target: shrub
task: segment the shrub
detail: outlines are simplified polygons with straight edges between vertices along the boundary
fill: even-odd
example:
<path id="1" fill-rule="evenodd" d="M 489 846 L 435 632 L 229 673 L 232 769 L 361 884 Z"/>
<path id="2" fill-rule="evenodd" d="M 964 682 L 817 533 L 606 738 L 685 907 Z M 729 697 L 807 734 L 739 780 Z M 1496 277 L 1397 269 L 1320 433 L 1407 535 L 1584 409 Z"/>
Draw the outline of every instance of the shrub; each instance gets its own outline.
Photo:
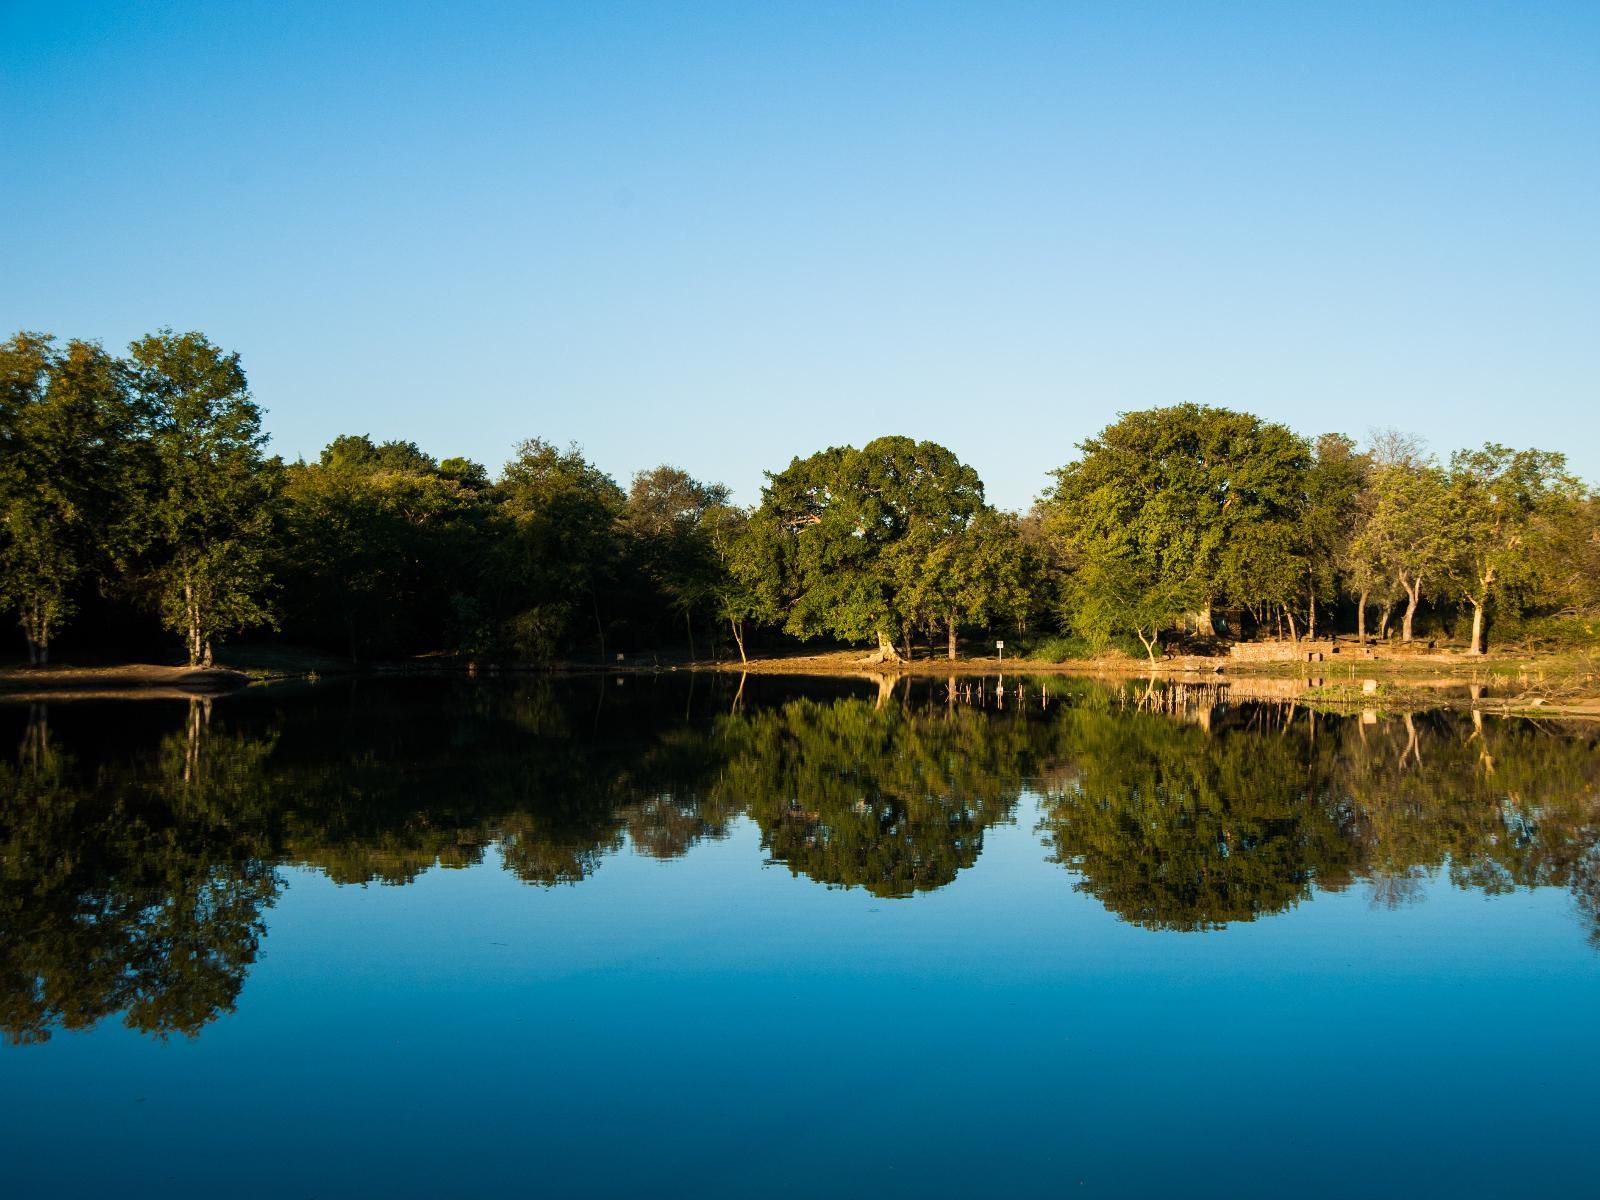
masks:
<path id="1" fill-rule="evenodd" d="M 1502 618 L 1492 623 L 1488 634 L 1491 650 L 1497 642 L 1502 646 L 1515 645 L 1530 649 L 1563 650 L 1593 649 L 1600 645 L 1600 616 L 1579 614 L 1551 614 L 1539 616 Z"/>
<path id="2" fill-rule="evenodd" d="M 1033 661 L 1057 663 L 1071 661 L 1086 661 L 1101 657 L 1129 656 L 1144 658 L 1144 651 L 1134 638 L 1123 636 L 1111 637 L 1104 646 L 1097 647 L 1087 638 L 1077 635 L 1057 635 L 1040 639 L 1034 646 L 1028 656 Z"/>

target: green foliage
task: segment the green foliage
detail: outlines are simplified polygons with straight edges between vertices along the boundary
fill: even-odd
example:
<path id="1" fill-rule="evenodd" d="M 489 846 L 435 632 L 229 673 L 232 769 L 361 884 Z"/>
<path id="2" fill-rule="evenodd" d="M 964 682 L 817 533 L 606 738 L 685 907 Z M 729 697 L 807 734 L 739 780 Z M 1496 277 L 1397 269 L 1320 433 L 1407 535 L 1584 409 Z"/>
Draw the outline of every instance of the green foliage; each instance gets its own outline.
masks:
<path id="1" fill-rule="evenodd" d="M 1074 638 L 1073 655 L 1119 646 L 1157 658 L 1175 626 L 1204 633 L 1213 605 L 1249 625 L 1326 631 L 1334 615 L 1378 605 L 1381 627 L 1403 600 L 1402 638 L 1471 632 L 1480 650 L 1489 624 L 1600 612 L 1600 502 L 1568 474 L 1560 454 L 1488 445 L 1438 466 L 1411 437 L 1381 432 L 1365 450 L 1339 433 L 1306 440 L 1250 415 L 1190 404 L 1125 414 L 1089 441 L 1026 517 L 989 508 L 979 476 L 945 447 L 900 436 L 816 452 L 771 475 L 755 510 L 733 507 L 727 491 L 667 464 L 635 475 L 626 491 L 578 450 L 530 438 L 496 477 L 466 457 L 436 458 L 413 441 L 337 436 L 313 462 L 287 466 L 265 454 L 266 437 L 240 361 L 199 334 L 163 330 L 141 339 L 120 359 L 91 344 L 20 332 L 0 347 L 0 603 L 21 625 L 31 661 L 42 661 L 79 609 L 126 631 L 134 604 L 159 615 L 196 664 L 210 661 L 215 642 L 248 630 L 280 629 L 287 639 L 365 661 L 441 652 L 543 661 L 686 644 L 691 657 L 763 637 L 875 642 L 881 659 L 942 632 L 953 657 L 961 630 Z"/>
<path id="2" fill-rule="evenodd" d="M 766 572 L 768 547 L 758 539 L 758 530 L 768 527 L 755 525 L 746 511 L 724 505 L 711 509 L 703 525 L 715 566 L 711 599 L 717 619 L 728 623 L 742 661 L 747 659 L 746 627 L 750 620 L 771 624 L 780 620 L 781 604 L 776 577 Z"/>
<path id="3" fill-rule="evenodd" d="M 1016 516 L 984 507 L 977 510 L 966 526 L 952 533 L 907 539 L 891 558 L 897 586 L 897 611 L 903 627 L 931 630 L 942 622 L 952 635 L 962 622 L 990 627 L 1003 621 L 1021 629 L 1032 607 L 1032 582 L 1042 573 L 1033 548 L 1024 540 Z"/>
<path id="4" fill-rule="evenodd" d="M 1358 562 L 1358 578 L 1393 580 L 1406 598 L 1403 639 L 1410 642 L 1417 608 L 1426 597 L 1443 586 L 1456 548 L 1447 477 L 1433 462 L 1398 462 L 1379 467 L 1372 477 L 1370 498 L 1366 506 L 1366 520 L 1355 539 L 1351 553 Z"/>
<path id="5" fill-rule="evenodd" d="M 394 440 L 375 445 L 369 435 L 341 435 L 333 440 L 321 453 L 318 465 L 333 470 L 359 472 L 397 472 L 409 474 L 432 474 L 440 471 L 443 467 L 418 447 L 414 442 Z M 478 465 L 463 459 L 452 459 L 453 472 L 469 471 Z"/>
<path id="6" fill-rule="evenodd" d="M 1600 497 L 1588 495 L 1571 503 L 1557 506 L 1548 521 L 1544 523 L 1537 544 L 1543 563 L 1540 579 L 1541 590 L 1534 603 L 1546 610 L 1561 610 L 1600 615 Z"/>
<path id="7" fill-rule="evenodd" d="M 1090 658 L 1093 654 L 1093 648 L 1086 638 L 1079 636 L 1053 636 L 1042 638 L 1035 643 L 1026 656 L 1031 660 L 1049 663 L 1058 663 Z"/>
<path id="8" fill-rule="evenodd" d="M 0 603 L 18 615 L 33 661 L 45 662 L 53 632 L 74 613 L 76 586 L 91 572 L 106 574 L 129 550 L 139 507 L 131 446 L 138 426 L 123 365 L 93 344 L 75 341 L 59 352 L 48 337 L 20 333 L 0 348 L 0 519 Z"/>
<path id="9" fill-rule="evenodd" d="M 178 334 L 165 330 L 138 340 L 129 348 L 134 387 L 151 423 L 149 439 L 156 485 L 147 510 L 153 550 L 150 574 L 166 626 L 184 636 L 191 665 L 211 661 L 213 642 L 230 632 L 273 622 L 264 596 L 268 585 L 267 548 L 281 463 L 264 461 L 260 411 L 251 398 L 239 356 L 223 352 L 198 333 Z"/>
<path id="10" fill-rule="evenodd" d="M 489 641 L 483 612 L 475 605 L 477 565 L 486 543 L 486 512 L 478 493 L 456 479 L 425 467 L 351 469 L 334 457 L 333 464 L 289 467 L 283 493 L 283 535 L 275 572 L 284 583 L 284 617 L 287 627 L 307 642 L 345 649 L 354 660 L 403 653 L 413 646 L 440 646 L 451 640 L 468 646 Z"/>
<path id="11" fill-rule="evenodd" d="M 1357 452 L 1353 440 L 1343 434 L 1323 434 L 1313 445 L 1314 456 L 1306 478 L 1306 498 L 1300 522 L 1299 548 L 1307 578 L 1308 615 L 1315 618 L 1317 602 L 1330 603 L 1338 598 L 1341 575 L 1347 571 L 1352 559 L 1351 550 L 1362 519 L 1363 501 L 1371 475 L 1371 457 Z"/>
<path id="12" fill-rule="evenodd" d="M 1097 642 L 1078 634 L 1069 634 L 1044 637 L 1035 642 L 1025 656 L 1032 661 L 1051 663 L 1090 660 L 1109 652 L 1135 658 L 1145 656 L 1146 650 L 1135 637 L 1109 635 Z"/>
<path id="13" fill-rule="evenodd" d="M 1476 451 L 1461 451 L 1452 457 L 1449 475 L 1450 533 L 1455 544 L 1446 568 L 1449 581 L 1474 612 L 1473 652 L 1483 652 L 1483 613 L 1492 598 L 1509 611 L 1517 611 L 1526 597 L 1536 595 L 1553 564 L 1549 549 L 1559 541 L 1557 530 L 1583 498 L 1580 483 L 1566 472 L 1564 455 L 1534 450 L 1516 451 L 1491 443 Z"/>
<path id="14" fill-rule="evenodd" d="M 624 533 L 630 540 L 629 557 L 648 582 L 684 620 L 692 653 L 695 616 L 718 600 L 721 567 L 715 542 L 728 510 L 728 489 L 720 484 L 701 484 L 679 468 L 664 465 L 635 475 L 622 519 Z"/>
<path id="15" fill-rule="evenodd" d="M 625 543 L 620 523 L 627 504 L 625 494 L 610 478 L 584 458 L 576 446 L 563 451 L 537 438 L 523 442 L 495 487 L 499 533 L 491 552 L 486 590 L 490 606 L 515 631 L 513 647 L 528 657 L 546 658 L 575 635 L 575 624 L 586 616 L 593 619 L 600 654 L 604 657 L 606 625 L 604 611 L 621 568 Z"/>
<path id="16" fill-rule="evenodd" d="M 799 638 L 830 636 L 849 641 L 876 640 L 881 647 L 891 644 L 919 613 L 915 579 L 944 569 L 951 574 L 946 584 L 933 583 L 924 604 L 951 603 L 950 597 L 962 587 L 960 552 L 953 549 L 983 508 L 983 487 L 975 472 L 940 445 L 887 436 L 858 449 L 838 446 L 795 461 L 770 478 L 752 523 L 756 568 L 752 582 L 770 606 L 784 613 L 784 630 Z M 983 569 L 969 550 L 972 574 Z"/>
<path id="17" fill-rule="evenodd" d="M 1309 446 L 1285 428 L 1244 414 L 1190 404 L 1127 414 L 1082 446 L 1079 460 L 1055 472 L 1056 484 L 1041 501 L 1047 527 L 1061 540 L 1070 571 L 1067 623 L 1092 643 L 1103 644 L 1116 632 L 1136 633 L 1152 655 L 1158 634 L 1186 612 L 1223 604 L 1280 604 L 1298 593 L 1303 566 L 1294 548 L 1310 464 Z"/>
<path id="18" fill-rule="evenodd" d="M 1495 627 L 1498 642 L 1531 650 L 1552 651 L 1578 651 L 1593 652 L 1600 649 L 1600 614 L 1549 613 L 1533 616 L 1511 613 L 1498 618 Z"/>

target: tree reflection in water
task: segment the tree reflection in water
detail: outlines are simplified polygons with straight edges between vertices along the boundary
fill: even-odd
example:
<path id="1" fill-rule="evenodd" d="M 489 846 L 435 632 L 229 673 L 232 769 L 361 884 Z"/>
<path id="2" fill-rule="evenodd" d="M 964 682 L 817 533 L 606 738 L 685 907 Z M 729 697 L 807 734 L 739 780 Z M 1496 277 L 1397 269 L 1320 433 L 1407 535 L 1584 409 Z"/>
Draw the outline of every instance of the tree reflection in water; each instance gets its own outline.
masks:
<path id="1" fill-rule="evenodd" d="M 1156 930 L 1202 931 L 1283 911 L 1320 891 L 1365 886 L 1378 907 L 1408 904 L 1442 870 L 1455 885 L 1491 893 L 1526 887 L 1568 888 L 1591 931 L 1600 931 L 1600 755 L 1595 730 L 1441 712 L 1368 721 L 1279 705 L 1222 703 L 1225 693 L 1117 689 L 1069 680 L 1008 684 L 1002 708 L 993 683 L 697 680 L 634 678 L 505 684 L 371 681 L 184 705 L 13 705 L 0 708 L 0 733 L 17 751 L 0 762 L 0 1024 L 11 1041 L 36 1041 L 116 1015 L 144 1033 L 192 1035 L 235 1005 L 287 865 L 316 869 L 337 883 L 407 884 L 429 869 L 474 866 L 493 854 L 516 878 L 546 887 L 579 883 L 625 846 L 650 857 L 672 859 L 750 819 L 768 860 L 819 883 L 898 898 L 946 886 L 980 858 L 986 832 L 1012 819 L 1025 788 L 1038 793 L 1039 836 L 1075 886 L 1128 921 Z"/>
<path id="2" fill-rule="evenodd" d="M 273 739 L 215 730 L 197 700 L 184 727 L 114 765 L 88 763 L 52 740 L 45 706 L 30 708 L 16 763 L 0 763 L 0 846 L 0 1024 L 12 1042 L 44 1041 L 52 1028 L 81 1029 L 119 1012 L 129 1026 L 151 1034 L 194 1033 L 221 1013 L 231 1011 L 265 929 L 263 914 L 279 892 L 266 770 Z"/>

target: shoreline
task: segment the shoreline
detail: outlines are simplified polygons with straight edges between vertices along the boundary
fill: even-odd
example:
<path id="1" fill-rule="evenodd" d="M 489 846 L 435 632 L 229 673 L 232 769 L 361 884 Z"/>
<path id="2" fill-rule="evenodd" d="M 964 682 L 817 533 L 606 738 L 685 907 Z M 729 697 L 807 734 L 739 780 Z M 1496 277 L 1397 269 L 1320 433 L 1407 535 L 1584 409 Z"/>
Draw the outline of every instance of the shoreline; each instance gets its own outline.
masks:
<path id="1" fill-rule="evenodd" d="M 1486 656 L 1480 659 L 1436 652 L 1306 663 L 1193 657 L 1165 660 L 1155 665 L 1128 657 L 1043 662 L 1025 658 L 930 658 L 878 663 L 856 649 L 726 660 L 529 664 L 482 663 L 451 658 L 357 665 L 315 656 L 274 655 L 271 665 L 251 665 L 249 654 L 211 668 L 133 663 L 92 666 L 0 666 L 0 701 L 35 702 L 101 699 L 213 699 L 253 687 L 341 677 L 421 677 L 505 678 L 518 676 L 649 675 L 685 672 L 795 677 L 848 677 L 884 683 L 903 677 L 937 679 L 1009 676 L 1059 676 L 1125 683 L 1139 680 L 1224 689 L 1243 699 L 1309 704 L 1341 711 L 1418 711 L 1431 708 L 1474 710 L 1490 714 L 1600 719 L 1600 665 L 1591 657 L 1572 654 Z"/>
<path id="2" fill-rule="evenodd" d="M 1192 657 L 1161 661 L 1153 670 L 1148 662 L 1130 658 L 1039 662 L 1028 659 L 923 659 L 882 664 L 867 662 L 859 652 L 842 651 L 819 655 L 777 657 L 697 667 L 735 674 L 854 677 L 866 679 L 1064 676 L 1120 683 L 1151 680 L 1165 684 L 1226 689 L 1241 699 L 1308 705 L 1344 712 L 1412 712 L 1440 708 L 1505 715 L 1600 719 L 1600 677 L 1593 662 L 1566 655 L 1467 658 L 1460 654 L 1434 653 L 1312 663 Z"/>

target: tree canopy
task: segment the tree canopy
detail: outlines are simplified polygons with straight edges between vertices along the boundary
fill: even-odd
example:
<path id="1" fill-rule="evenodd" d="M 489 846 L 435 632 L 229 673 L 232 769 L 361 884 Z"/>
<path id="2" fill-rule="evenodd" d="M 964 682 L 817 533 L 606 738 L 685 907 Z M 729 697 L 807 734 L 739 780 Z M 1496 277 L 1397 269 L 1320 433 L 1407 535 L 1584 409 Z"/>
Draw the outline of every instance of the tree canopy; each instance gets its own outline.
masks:
<path id="1" fill-rule="evenodd" d="M 1056 483 L 1042 499 L 1049 526 L 1065 544 L 1075 580 L 1070 623 L 1100 642 L 1121 629 L 1136 632 L 1151 648 L 1156 634 L 1188 612 L 1196 612 L 1207 625 L 1214 605 L 1276 605 L 1299 592 L 1300 573 L 1293 553 L 1311 459 L 1308 444 L 1284 427 L 1245 414 L 1190 404 L 1129 414 L 1082 444 L 1079 459 L 1056 472 Z"/>
<path id="2" fill-rule="evenodd" d="M 978 471 L 941 444 L 899 435 L 819 450 L 769 474 L 758 503 L 740 508 L 724 486 L 667 463 L 635 472 L 624 487 L 578 448 L 530 436 L 498 470 L 403 439 L 356 432 L 334 437 L 311 462 L 274 458 L 240 357 L 197 332 L 158 330 L 117 356 L 92 343 L 18 332 L 0 349 L 0 601 L 23 634 L 16 651 L 38 664 L 64 644 L 104 654 L 173 646 L 199 666 L 229 637 L 269 638 L 363 662 L 445 654 L 475 662 L 749 657 L 752 650 L 819 642 L 867 647 L 866 662 L 935 652 L 957 658 L 962 637 L 1016 637 L 1023 652 L 1066 632 L 1076 654 L 1122 647 L 1155 660 L 1175 643 L 1215 650 L 1218 638 L 1347 634 L 1411 641 L 1449 639 L 1479 654 L 1499 635 L 1600 640 L 1600 505 L 1555 452 L 1490 444 L 1437 459 L 1414 436 L 1380 430 L 1362 442 L 1334 432 L 1310 440 L 1254 415 L 1190 403 L 1126 413 L 1082 444 L 1026 515 L 990 507 Z"/>
<path id="3" fill-rule="evenodd" d="M 759 569 L 775 582 L 775 604 L 784 614 L 784 630 L 800 638 L 826 635 L 848 641 L 876 640 L 881 658 L 897 657 L 893 644 L 917 615 L 913 601 L 919 573 L 939 563 L 936 557 L 958 540 L 984 508 L 983 487 L 976 473 L 941 445 L 885 436 L 861 448 L 835 447 L 795 461 L 770 478 L 752 523 L 764 555 Z"/>

